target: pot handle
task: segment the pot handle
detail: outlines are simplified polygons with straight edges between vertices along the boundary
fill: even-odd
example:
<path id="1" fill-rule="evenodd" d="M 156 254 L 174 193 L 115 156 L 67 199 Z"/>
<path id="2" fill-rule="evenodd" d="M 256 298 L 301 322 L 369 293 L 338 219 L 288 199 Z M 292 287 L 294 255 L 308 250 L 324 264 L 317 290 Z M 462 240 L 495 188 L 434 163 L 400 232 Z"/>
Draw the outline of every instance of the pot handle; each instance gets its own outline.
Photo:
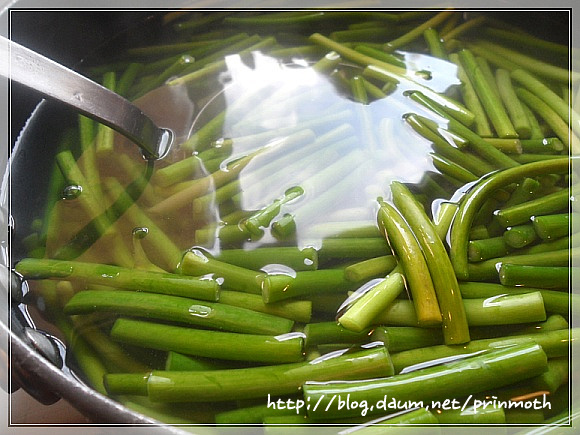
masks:
<path id="1" fill-rule="evenodd" d="M 6 275 L 1 283 L 9 283 L 10 300 L 4 285 L 0 286 L 8 304 L 8 310 L 3 306 L 1 320 L 4 327 L 1 335 L 7 335 L 2 341 L 0 352 L 3 356 L 0 371 L 2 375 L 2 388 L 7 392 L 14 392 L 21 388 L 42 404 L 49 405 L 59 401 L 60 397 L 37 382 L 25 371 L 20 366 L 10 366 L 10 340 L 19 339 L 34 351 L 39 353 L 42 357 L 60 369 L 64 369 L 64 358 L 65 346 L 56 338 L 42 331 L 36 329 L 28 313 L 24 300 L 25 293 L 24 291 L 25 285 L 20 276 L 13 272 L 9 272 L 4 267 L 1 274 Z"/>

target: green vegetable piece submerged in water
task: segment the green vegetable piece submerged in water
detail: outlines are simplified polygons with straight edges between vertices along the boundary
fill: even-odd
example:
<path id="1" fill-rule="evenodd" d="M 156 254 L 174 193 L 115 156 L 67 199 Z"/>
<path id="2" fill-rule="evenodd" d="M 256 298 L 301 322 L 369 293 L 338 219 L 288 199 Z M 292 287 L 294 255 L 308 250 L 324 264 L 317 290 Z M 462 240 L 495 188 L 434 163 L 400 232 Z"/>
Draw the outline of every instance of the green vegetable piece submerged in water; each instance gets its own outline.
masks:
<path id="1" fill-rule="evenodd" d="M 60 155 L 50 191 L 70 185 L 68 199 L 52 198 L 50 218 L 26 239 L 33 251 L 15 267 L 49 303 L 67 338 L 74 337 L 70 326 L 95 333 L 71 345 L 92 384 L 101 391 L 104 371 L 107 391 L 132 408 L 170 422 L 238 423 L 237 418 L 251 419 L 252 424 L 327 422 L 358 425 L 360 408 L 350 417 L 329 396 L 348 394 L 360 403 L 391 394 L 402 400 L 426 400 L 521 391 L 522 383 L 563 391 L 570 334 L 566 320 L 553 314 L 567 315 L 570 250 L 567 177 L 578 129 L 569 127 L 569 94 L 564 88 L 575 75 L 557 64 L 568 47 L 534 41 L 539 52 L 554 55 L 554 65 L 510 48 L 521 34 L 498 28 L 493 19 L 481 17 L 462 23 L 460 13 L 448 10 L 395 13 L 295 11 L 235 17 L 233 13 L 204 13 L 198 20 L 173 14 L 176 41 L 128 51 L 126 62 L 95 69 L 97 76 L 117 77 L 125 95 L 138 96 L 169 78 L 168 86 L 186 83 L 201 112 L 188 139 L 165 160 L 150 163 L 140 175 L 141 164 L 124 154 L 118 168 L 106 164 L 94 151 L 95 124 L 80 121 L 82 159 L 66 148 Z M 542 422 L 543 416 L 503 413 L 459 415 L 422 408 L 378 423 L 469 424 L 473 423 Z M 273 417 L 249 408 L 247 417 L 227 416 L 234 399 L 265 399 L 269 394 L 322 402 L 308 415 Z M 170 402 L 201 402 L 186 416 Z M 382 281 L 359 299 L 346 297 L 349 290 L 358 296 L 375 278 Z M 276 68 L 273 73 L 249 80 L 267 64 Z M 128 238 L 135 229 L 148 228 L 146 239 Z M 391 184 L 394 205 L 375 201 L 386 197 Z M 82 214 L 90 222 L 81 229 L 75 222 Z M 114 345 L 116 354 L 101 351 L 107 342 Z M 87 348 L 100 336 L 98 353 Z M 135 317 L 118 319 L 110 329 L 110 315 Z M 461 93 L 442 91 L 461 84 Z M 412 300 L 399 296 L 407 286 Z M 152 370 L 164 366 L 169 352 L 168 370 Z M 303 74 L 295 81 L 285 73 Z"/>

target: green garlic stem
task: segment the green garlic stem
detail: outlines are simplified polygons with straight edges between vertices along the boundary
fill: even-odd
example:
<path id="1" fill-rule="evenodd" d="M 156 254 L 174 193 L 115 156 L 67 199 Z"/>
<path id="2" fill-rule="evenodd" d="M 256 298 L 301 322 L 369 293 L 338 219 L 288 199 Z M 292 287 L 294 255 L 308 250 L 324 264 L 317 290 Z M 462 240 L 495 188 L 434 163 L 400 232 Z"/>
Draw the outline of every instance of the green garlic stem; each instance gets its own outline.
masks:
<path id="1" fill-rule="evenodd" d="M 302 386 L 307 380 L 325 381 L 340 377 L 344 379 L 357 379 L 392 375 L 393 371 L 389 356 L 383 346 L 377 348 L 356 352 L 299 363 L 247 368 L 205 372 L 175 372 L 153 371 L 147 382 L 148 395 L 152 400 L 158 402 L 188 402 L 227 401 L 272 396 L 290 395 L 300 392 Z M 244 386 L 240 385 L 240 380 L 245 380 Z"/>
<path id="2" fill-rule="evenodd" d="M 302 346 L 303 338 L 292 334 L 285 334 L 276 336 L 214 331 L 162 324 L 124 318 L 118 318 L 111 330 L 111 337 L 116 341 L 149 349 L 155 349 L 165 351 L 173 351 L 189 355 L 236 361 L 253 361 L 273 364 L 295 362 L 303 360 Z"/>
<path id="3" fill-rule="evenodd" d="M 357 409 L 339 409 L 338 397 L 345 401 L 348 393 L 350 401 L 366 400 L 370 403 L 377 403 L 385 397 L 393 397 L 400 401 L 412 400 L 417 401 L 422 400 L 426 401 L 460 397 L 467 394 L 480 392 L 536 376 L 547 370 L 547 356 L 538 344 L 526 344 L 504 349 L 491 351 L 462 360 L 448 363 L 386 378 L 367 381 L 354 381 L 347 383 L 336 382 L 327 384 L 305 383 L 304 388 L 305 398 L 312 403 L 319 403 L 319 407 L 308 409 L 308 416 L 323 419 L 354 416 L 361 411 Z M 373 409 L 372 413 L 380 412 L 380 409 Z"/>
<path id="4" fill-rule="evenodd" d="M 346 328 L 355 332 L 361 332 L 372 324 L 374 318 L 396 298 L 404 290 L 404 281 L 403 276 L 399 273 L 393 273 L 375 285 L 362 296 L 358 299 L 338 318 L 338 322 Z"/>
<path id="5" fill-rule="evenodd" d="M 272 315 L 221 303 L 213 303 L 193 299 L 174 296 L 140 292 L 93 290 L 85 290 L 77 293 L 71 298 L 64 308 L 64 312 L 69 315 L 82 314 L 97 312 L 110 312 L 115 314 L 187 324 L 234 332 L 271 335 L 283 334 L 291 331 L 294 321 Z"/>

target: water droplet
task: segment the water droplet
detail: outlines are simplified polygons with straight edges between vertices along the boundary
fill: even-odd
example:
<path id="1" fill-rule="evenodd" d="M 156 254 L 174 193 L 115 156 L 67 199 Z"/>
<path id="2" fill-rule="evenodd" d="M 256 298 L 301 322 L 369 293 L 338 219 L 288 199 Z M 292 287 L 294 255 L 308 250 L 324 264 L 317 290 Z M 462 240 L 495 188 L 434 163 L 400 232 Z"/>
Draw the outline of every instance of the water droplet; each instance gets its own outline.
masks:
<path id="1" fill-rule="evenodd" d="M 137 227 L 133 229 L 132 233 L 134 237 L 138 239 L 142 239 L 146 237 L 148 235 L 149 229 L 146 227 Z"/>
<path id="2" fill-rule="evenodd" d="M 117 273 L 113 274 L 107 273 L 102 273 L 101 276 L 102 277 L 106 279 L 112 279 L 117 278 L 119 274 Z"/>
<path id="3" fill-rule="evenodd" d="M 226 143 L 226 139 L 224 138 L 218 138 L 214 143 L 214 147 L 217 148 L 222 148 Z"/>
<path id="4" fill-rule="evenodd" d="M 73 98 L 79 101 L 83 101 L 83 99 L 84 97 L 82 92 L 76 92 L 73 94 Z"/>
<path id="5" fill-rule="evenodd" d="M 62 198 L 66 200 L 70 200 L 78 198 L 82 192 L 82 186 L 78 185 L 69 185 L 64 188 L 62 194 Z"/>
<path id="6" fill-rule="evenodd" d="M 183 65 L 185 65 L 193 63 L 195 60 L 196 59 L 192 56 L 188 55 L 183 55 L 180 60 Z"/>
<path id="7" fill-rule="evenodd" d="M 213 313 L 213 311 L 211 307 L 203 305 L 197 305 L 197 304 L 189 307 L 188 312 L 192 315 L 198 317 L 206 318 L 211 316 Z"/>

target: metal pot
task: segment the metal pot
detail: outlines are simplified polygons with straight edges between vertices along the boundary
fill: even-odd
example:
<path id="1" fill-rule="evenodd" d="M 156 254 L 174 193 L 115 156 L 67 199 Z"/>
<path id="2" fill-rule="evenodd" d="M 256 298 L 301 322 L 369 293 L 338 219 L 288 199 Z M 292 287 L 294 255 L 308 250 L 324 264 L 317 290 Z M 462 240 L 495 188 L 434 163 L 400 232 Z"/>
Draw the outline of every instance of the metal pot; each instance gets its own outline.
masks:
<path id="1" fill-rule="evenodd" d="M 2 351 L 10 357 L 12 379 L 4 379 L 3 386 L 8 392 L 22 387 L 43 404 L 53 403 L 61 398 L 69 402 L 94 423 L 141 425 L 156 424 L 154 420 L 132 411 L 94 391 L 62 369 L 64 347 L 48 334 L 38 332 L 28 318 L 16 277 L 12 276 L 13 291 L 5 290 L 3 294 L 10 306 L 2 305 L 0 309 L 0 341 L 10 346 Z M 10 241 L 12 259 L 22 256 L 22 239 L 32 217 L 31 211 L 44 197 L 48 173 L 54 152 L 53 147 L 66 119 L 71 119 L 67 110 L 45 101 L 14 84 L 11 96 L 11 144 L 15 144 L 11 156 L 12 198 L 8 204 L 7 190 L 3 191 L 2 206 L 11 205 L 10 221 L 0 222 L 1 231 L 9 227 L 10 238 L 0 233 L 0 241 Z M 12 39 L 69 66 L 76 66 L 88 55 L 97 55 L 94 49 L 115 36 L 119 48 L 139 38 L 143 46 L 160 38 L 158 13 L 138 11 L 55 12 L 40 11 L 13 12 L 11 25 Z M 551 40 L 567 43 L 568 24 L 553 26 L 554 20 L 559 21 L 560 17 L 546 12 L 525 14 L 526 22 L 519 21 L 519 25 L 527 28 L 540 36 L 550 35 Z M 511 22 L 516 13 L 521 18 L 520 12 L 504 12 L 501 17 Z M 3 261 L 9 266 L 8 246 L 4 244 L 2 248 Z M 6 276 L 3 282 L 8 281 L 8 271 L 2 269 Z M 176 430 L 164 426 L 163 431 Z"/>

